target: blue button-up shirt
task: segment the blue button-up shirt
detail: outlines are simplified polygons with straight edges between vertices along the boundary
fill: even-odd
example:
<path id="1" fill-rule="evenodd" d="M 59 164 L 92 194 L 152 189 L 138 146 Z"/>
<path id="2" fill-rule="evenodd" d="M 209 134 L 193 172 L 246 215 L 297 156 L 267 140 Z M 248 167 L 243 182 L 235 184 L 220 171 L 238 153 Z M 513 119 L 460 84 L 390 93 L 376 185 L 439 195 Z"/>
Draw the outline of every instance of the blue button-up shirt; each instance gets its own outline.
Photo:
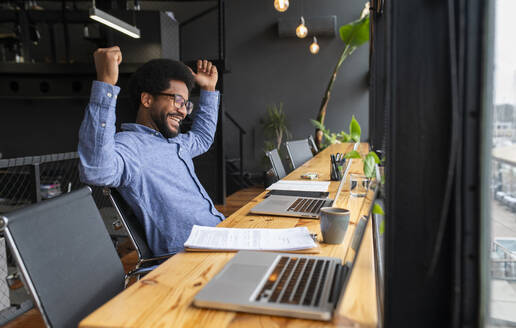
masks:
<path id="1" fill-rule="evenodd" d="M 120 88 L 103 82 L 93 81 L 91 95 L 80 130 L 78 151 L 80 159 L 79 167 L 81 180 L 88 184 L 94 185 L 116 187 L 132 208 L 144 227 L 147 239 L 154 254 L 181 251 L 193 225 L 214 226 L 224 219 L 223 215 L 216 210 L 210 198 L 196 176 L 192 159 L 208 150 L 213 141 L 216 128 L 219 99 L 219 93 L 201 90 L 197 113 L 190 132 L 166 139 L 161 133 L 140 124 L 122 124 L 122 132 L 116 133 L 115 122 L 115 107 Z"/>

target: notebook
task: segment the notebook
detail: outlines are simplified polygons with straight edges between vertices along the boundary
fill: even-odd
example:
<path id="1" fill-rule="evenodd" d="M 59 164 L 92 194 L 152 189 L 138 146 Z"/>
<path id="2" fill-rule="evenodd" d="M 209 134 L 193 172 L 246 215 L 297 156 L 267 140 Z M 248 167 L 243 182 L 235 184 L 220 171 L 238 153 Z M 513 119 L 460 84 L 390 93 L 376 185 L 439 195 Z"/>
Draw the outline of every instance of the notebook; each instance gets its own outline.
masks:
<path id="1" fill-rule="evenodd" d="M 272 195 L 259 203 L 250 210 L 250 213 L 254 214 L 273 215 L 298 217 L 318 219 L 320 215 L 320 209 L 324 207 L 329 207 L 333 206 L 334 202 L 340 195 L 343 185 L 346 180 L 352 161 L 350 158 L 347 162 L 346 168 L 341 180 L 336 194 L 334 199 L 314 197 L 286 196 L 287 195 Z M 359 143 L 354 144 L 354 151 L 358 147 Z"/>
<path id="2" fill-rule="evenodd" d="M 349 248 L 343 265 L 339 258 L 314 256 L 295 254 L 241 251 L 234 256 L 216 276 L 211 279 L 208 283 L 194 298 L 194 305 L 198 307 L 218 309 L 320 320 L 331 320 L 334 310 L 344 296 L 348 280 L 358 256 L 359 249 L 362 243 L 365 229 L 355 229 L 354 236 L 356 251 Z M 372 202 L 364 219 L 369 220 L 376 193 L 377 187 L 370 189 L 367 196 Z"/>

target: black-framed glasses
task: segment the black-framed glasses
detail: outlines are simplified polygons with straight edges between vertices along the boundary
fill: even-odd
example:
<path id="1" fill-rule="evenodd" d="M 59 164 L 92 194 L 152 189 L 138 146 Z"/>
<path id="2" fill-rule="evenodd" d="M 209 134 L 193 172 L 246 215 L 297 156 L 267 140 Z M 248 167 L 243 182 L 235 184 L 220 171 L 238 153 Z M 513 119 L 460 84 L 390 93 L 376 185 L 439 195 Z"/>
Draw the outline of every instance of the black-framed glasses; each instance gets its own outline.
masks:
<path id="1" fill-rule="evenodd" d="M 181 95 L 177 94 L 164 93 L 158 92 L 160 93 L 153 93 L 156 95 L 160 95 L 167 96 L 174 102 L 174 106 L 178 109 L 179 109 L 184 106 L 185 106 L 187 114 L 191 114 L 192 111 L 194 106 L 192 102 L 188 100 L 185 100 Z"/>

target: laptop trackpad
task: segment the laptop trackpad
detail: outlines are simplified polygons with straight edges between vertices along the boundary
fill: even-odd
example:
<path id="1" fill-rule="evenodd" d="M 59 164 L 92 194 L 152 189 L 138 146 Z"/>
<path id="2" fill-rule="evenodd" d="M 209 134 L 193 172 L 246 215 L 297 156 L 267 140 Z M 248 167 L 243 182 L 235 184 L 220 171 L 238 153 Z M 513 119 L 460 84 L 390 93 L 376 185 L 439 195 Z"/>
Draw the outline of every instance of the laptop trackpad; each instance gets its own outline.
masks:
<path id="1" fill-rule="evenodd" d="M 249 283 L 255 283 L 261 280 L 264 275 L 269 267 L 269 265 L 253 265 L 245 264 L 233 263 L 225 269 L 223 273 L 220 277 L 220 281 L 223 282 L 240 283 L 244 284 Z"/>

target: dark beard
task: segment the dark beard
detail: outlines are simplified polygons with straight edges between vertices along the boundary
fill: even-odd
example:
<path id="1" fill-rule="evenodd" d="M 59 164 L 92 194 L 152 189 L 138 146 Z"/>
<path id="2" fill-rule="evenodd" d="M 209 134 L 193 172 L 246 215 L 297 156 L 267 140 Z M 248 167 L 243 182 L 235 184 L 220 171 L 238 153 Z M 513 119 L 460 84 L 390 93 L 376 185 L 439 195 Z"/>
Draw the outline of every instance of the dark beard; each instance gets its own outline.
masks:
<path id="1" fill-rule="evenodd" d="M 177 136 L 180 130 L 181 124 L 182 124 L 182 120 L 181 119 L 179 123 L 178 130 L 176 131 L 171 131 L 168 127 L 167 120 L 168 114 L 164 113 L 159 120 L 156 120 L 155 122 L 160 133 L 166 138 L 172 138 Z"/>

